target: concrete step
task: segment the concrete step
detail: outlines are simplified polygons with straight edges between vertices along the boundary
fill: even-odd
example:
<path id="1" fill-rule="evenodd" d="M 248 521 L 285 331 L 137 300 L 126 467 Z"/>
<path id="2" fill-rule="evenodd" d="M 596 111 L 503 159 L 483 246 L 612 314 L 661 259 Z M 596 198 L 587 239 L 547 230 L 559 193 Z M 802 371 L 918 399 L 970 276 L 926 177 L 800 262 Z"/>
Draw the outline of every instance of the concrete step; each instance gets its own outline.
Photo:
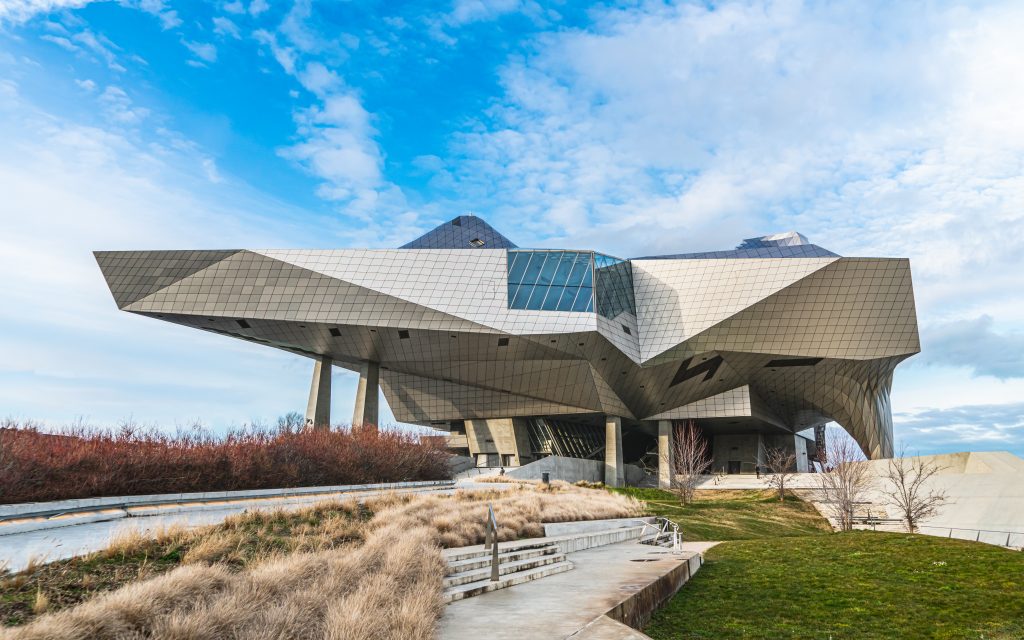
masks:
<path id="1" fill-rule="evenodd" d="M 499 564 L 510 562 L 554 554 L 558 554 L 559 550 L 557 546 L 551 545 L 540 547 L 502 551 L 499 544 Z M 491 551 L 483 555 L 459 560 L 452 560 L 448 562 L 448 575 L 484 567 L 491 567 Z"/>
<path id="2" fill-rule="evenodd" d="M 552 564 L 514 573 L 501 577 L 498 581 L 482 580 L 447 588 L 444 593 L 444 600 L 446 604 L 485 593 L 509 587 L 570 570 L 573 568 L 573 563 L 567 560 Z"/>
<path id="3" fill-rule="evenodd" d="M 480 545 L 474 548 L 465 548 L 464 550 L 454 549 L 445 550 L 444 556 L 448 562 L 477 558 L 488 557 L 491 551 L 484 548 Z M 516 541 L 499 543 L 499 549 L 500 553 L 518 551 L 533 550 L 547 547 L 553 545 L 549 540 L 539 539 L 535 542 L 525 541 Z"/>
<path id="4" fill-rule="evenodd" d="M 499 576 L 505 576 L 563 562 L 566 558 L 564 554 L 557 553 L 503 563 L 499 563 Z M 486 566 L 451 574 L 444 578 L 444 588 L 453 587 L 479 581 L 490 580 L 491 572 L 491 566 Z"/>
<path id="5" fill-rule="evenodd" d="M 665 547 L 672 547 L 673 535 L 670 531 L 663 533 L 659 533 L 654 535 L 646 536 L 640 540 L 640 543 L 654 546 Z"/>

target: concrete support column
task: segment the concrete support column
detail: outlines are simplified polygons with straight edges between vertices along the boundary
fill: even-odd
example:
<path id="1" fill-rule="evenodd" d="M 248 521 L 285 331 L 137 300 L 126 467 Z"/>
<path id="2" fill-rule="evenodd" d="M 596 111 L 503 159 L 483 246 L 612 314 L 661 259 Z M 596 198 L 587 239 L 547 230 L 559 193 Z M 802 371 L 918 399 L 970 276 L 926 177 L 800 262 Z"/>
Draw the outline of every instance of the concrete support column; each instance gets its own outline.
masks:
<path id="1" fill-rule="evenodd" d="M 331 379 L 333 360 L 327 356 L 322 356 L 315 361 L 305 420 L 305 428 L 320 429 L 326 429 L 330 427 L 331 396 Z"/>
<path id="2" fill-rule="evenodd" d="M 667 490 L 672 488 L 672 481 L 674 474 L 674 432 L 671 420 L 658 420 L 658 484 L 659 488 Z"/>
<path id="3" fill-rule="evenodd" d="M 360 371 L 360 377 L 357 390 L 352 421 L 352 428 L 357 429 L 364 426 L 378 427 L 379 413 L 379 362 L 367 361 Z"/>
<path id="4" fill-rule="evenodd" d="M 605 474 L 605 485 L 613 487 L 620 487 L 624 485 L 624 471 L 622 447 L 621 418 L 616 416 L 606 416 Z"/>

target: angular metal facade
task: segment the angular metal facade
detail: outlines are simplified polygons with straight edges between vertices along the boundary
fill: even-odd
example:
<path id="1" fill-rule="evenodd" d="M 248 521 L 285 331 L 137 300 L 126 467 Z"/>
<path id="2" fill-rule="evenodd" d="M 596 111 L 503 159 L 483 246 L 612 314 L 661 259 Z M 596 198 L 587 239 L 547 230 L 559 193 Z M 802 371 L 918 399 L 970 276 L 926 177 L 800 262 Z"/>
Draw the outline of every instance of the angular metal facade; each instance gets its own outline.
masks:
<path id="1" fill-rule="evenodd" d="M 398 250 L 277 250 L 96 252 L 96 258 L 120 309 L 317 358 L 327 356 L 340 366 L 357 371 L 368 362 L 380 363 L 380 385 L 398 421 L 427 424 L 455 421 L 578 414 L 605 414 L 638 421 L 692 417 L 694 403 L 710 403 L 708 411 L 745 401 L 744 410 L 782 428 L 798 431 L 833 420 L 844 426 L 872 459 L 892 455 L 892 429 L 889 396 L 895 365 L 920 350 L 909 263 L 904 259 L 839 257 L 791 233 L 746 241 L 741 250 L 622 261 L 586 251 L 545 252 L 535 274 L 509 273 L 522 251 L 479 219 L 463 215 Z M 591 289 L 572 271 L 585 257 Z M 522 282 L 532 288 L 522 305 L 514 302 Z M 593 305 L 577 305 L 581 295 L 593 295 Z"/>

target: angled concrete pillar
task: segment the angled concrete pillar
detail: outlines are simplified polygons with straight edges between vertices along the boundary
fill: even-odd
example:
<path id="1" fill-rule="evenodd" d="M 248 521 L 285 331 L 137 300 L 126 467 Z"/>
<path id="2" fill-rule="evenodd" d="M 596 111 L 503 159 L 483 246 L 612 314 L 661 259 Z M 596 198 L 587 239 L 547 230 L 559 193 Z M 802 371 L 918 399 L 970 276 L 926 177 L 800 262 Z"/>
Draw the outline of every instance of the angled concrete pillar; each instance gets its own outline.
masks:
<path id="1" fill-rule="evenodd" d="M 616 416 L 606 416 L 605 475 L 605 485 L 613 487 L 620 487 L 624 485 L 624 471 L 622 449 L 621 418 Z"/>
<path id="2" fill-rule="evenodd" d="M 331 376 L 333 364 L 333 360 L 326 356 L 322 356 L 315 362 L 305 421 L 306 428 L 321 429 L 326 429 L 330 427 L 331 394 Z"/>
<path id="3" fill-rule="evenodd" d="M 674 435 L 672 422 L 669 420 L 660 420 L 658 423 L 658 486 L 662 489 L 671 489 L 674 472 Z"/>
<path id="4" fill-rule="evenodd" d="M 377 427 L 379 418 L 379 362 L 367 361 L 361 369 L 357 390 L 352 421 L 352 427 L 356 429 L 365 426 Z"/>

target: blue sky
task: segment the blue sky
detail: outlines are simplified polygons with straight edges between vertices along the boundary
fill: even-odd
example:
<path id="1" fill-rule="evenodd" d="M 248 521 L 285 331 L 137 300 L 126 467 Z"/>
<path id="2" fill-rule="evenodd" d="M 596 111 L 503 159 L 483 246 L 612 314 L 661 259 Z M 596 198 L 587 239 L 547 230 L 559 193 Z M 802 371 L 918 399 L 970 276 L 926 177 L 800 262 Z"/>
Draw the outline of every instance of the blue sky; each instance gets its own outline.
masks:
<path id="1" fill-rule="evenodd" d="M 771 2 L 579 4 L 484 0 L 394 3 L 251 0 L 181 4 L 156 0 L 2 0 L 0 12 L 0 415 L 63 424 L 80 417 L 95 425 L 129 418 L 170 429 L 197 420 L 218 429 L 303 408 L 311 367 L 306 359 L 117 312 L 89 252 L 96 249 L 397 246 L 455 214 L 476 212 L 523 246 L 580 246 L 624 256 L 731 248 L 742 238 L 795 228 L 838 254 L 911 257 L 924 351 L 898 370 L 893 397 L 897 439 L 920 451 L 1006 449 L 1024 454 L 1024 71 L 1024 7 L 1018 3 L 825 3 Z M 337 371 L 334 419 L 350 416 L 355 375 Z"/>

